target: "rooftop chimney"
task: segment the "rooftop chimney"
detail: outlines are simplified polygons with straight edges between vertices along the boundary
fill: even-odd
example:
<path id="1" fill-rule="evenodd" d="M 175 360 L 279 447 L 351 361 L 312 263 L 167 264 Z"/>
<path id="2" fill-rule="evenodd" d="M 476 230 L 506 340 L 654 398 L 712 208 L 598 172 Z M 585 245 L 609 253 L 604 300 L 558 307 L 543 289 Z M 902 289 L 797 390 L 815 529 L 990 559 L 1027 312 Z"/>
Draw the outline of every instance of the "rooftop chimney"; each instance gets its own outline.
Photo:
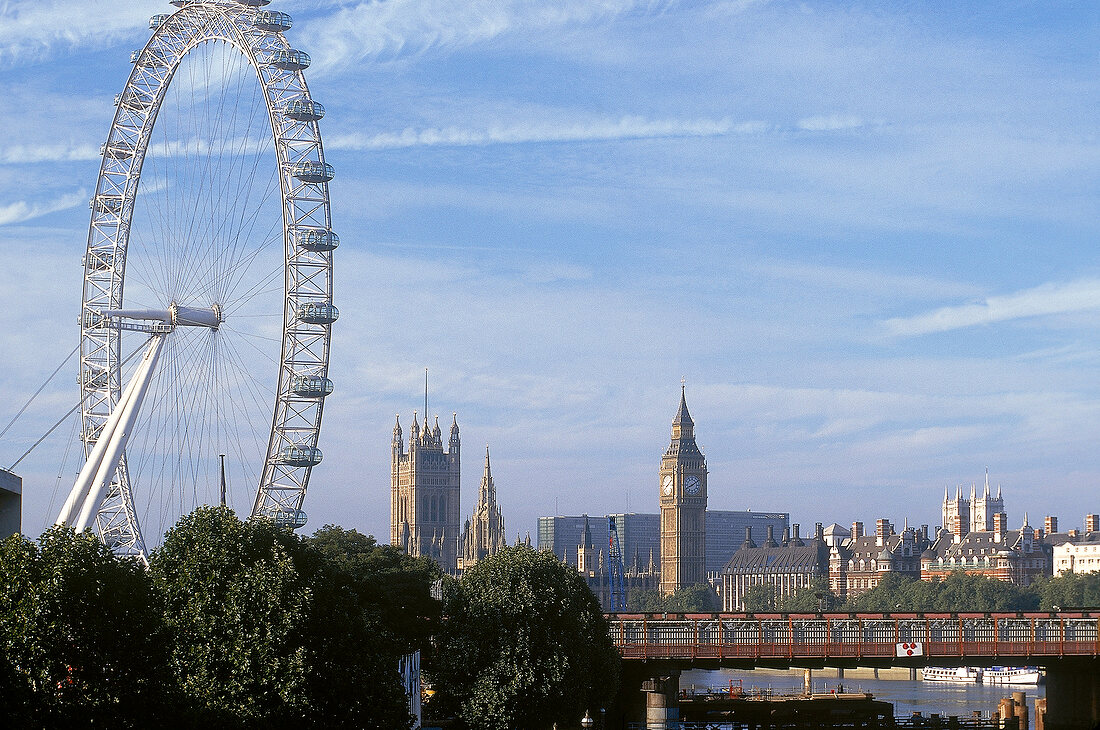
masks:
<path id="1" fill-rule="evenodd" d="M 1100 515 L 1096 514 L 1087 514 L 1085 517 L 1085 532 L 1093 532 L 1100 531 Z"/>
<path id="2" fill-rule="evenodd" d="M 1055 516 L 1046 516 L 1044 520 L 1044 529 L 1047 534 L 1053 534 L 1058 532 L 1058 518 Z"/>
<path id="3" fill-rule="evenodd" d="M 857 521 L 852 523 L 851 532 L 851 537 L 854 541 L 864 536 L 864 525 L 862 521 Z"/>
<path id="4" fill-rule="evenodd" d="M 891 526 L 889 520 L 884 518 L 881 518 L 876 521 L 876 543 L 879 547 L 886 545 L 886 539 L 891 535 Z"/>
<path id="5" fill-rule="evenodd" d="M 1003 512 L 998 512 L 993 515 L 993 525 L 995 536 L 995 541 L 999 542 L 1003 540 L 1006 532 L 1007 532 L 1007 514 Z"/>
<path id="6" fill-rule="evenodd" d="M 767 536 L 765 544 L 764 542 L 764 547 L 768 547 L 770 548 L 779 546 L 774 539 L 774 529 L 773 525 L 768 524 L 767 527 Z"/>
<path id="7" fill-rule="evenodd" d="M 819 522 L 815 524 L 815 540 L 822 541 L 824 540 L 823 531 L 823 524 Z"/>

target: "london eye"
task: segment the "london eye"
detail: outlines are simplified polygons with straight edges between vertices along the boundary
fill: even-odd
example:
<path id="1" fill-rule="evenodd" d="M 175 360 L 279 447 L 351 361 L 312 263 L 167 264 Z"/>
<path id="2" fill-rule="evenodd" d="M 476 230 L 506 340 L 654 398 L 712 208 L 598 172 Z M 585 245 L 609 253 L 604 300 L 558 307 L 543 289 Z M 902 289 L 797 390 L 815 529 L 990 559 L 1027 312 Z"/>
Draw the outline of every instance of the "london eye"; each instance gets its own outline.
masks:
<path id="1" fill-rule="evenodd" d="M 302 505 L 312 469 L 323 460 L 318 441 L 325 398 L 334 388 L 328 376 L 331 327 L 340 315 L 332 299 L 333 254 L 340 240 L 332 228 L 328 188 L 335 171 L 325 160 L 319 126 L 325 108 L 311 98 L 303 73 L 311 58 L 287 42 L 292 17 L 266 8 L 270 0 L 173 0 L 176 11 L 151 18 L 151 38 L 132 57 L 133 69 L 116 103 L 91 207 L 80 318 L 81 439 L 86 461 L 56 520 L 80 530 L 91 527 L 115 553 L 147 556 L 146 535 L 158 535 L 195 506 L 223 501 L 243 513 L 299 528 L 305 521 Z"/>

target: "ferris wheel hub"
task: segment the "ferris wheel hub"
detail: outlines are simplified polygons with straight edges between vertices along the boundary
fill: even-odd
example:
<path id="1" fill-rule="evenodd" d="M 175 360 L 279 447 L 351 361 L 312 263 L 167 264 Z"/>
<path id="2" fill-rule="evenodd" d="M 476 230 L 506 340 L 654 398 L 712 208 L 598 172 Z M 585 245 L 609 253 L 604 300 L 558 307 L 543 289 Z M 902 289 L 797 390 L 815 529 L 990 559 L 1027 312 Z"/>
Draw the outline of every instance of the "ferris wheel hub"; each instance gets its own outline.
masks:
<path id="1" fill-rule="evenodd" d="M 204 308 L 184 306 L 174 302 L 166 309 L 141 309 L 107 310 L 102 312 L 103 316 L 113 320 L 137 320 L 163 322 L 173 328 L 181 326 L 208 327 L 216 331 L 225 319 L 224 312 L 221 306 L 216 303 Z"/>

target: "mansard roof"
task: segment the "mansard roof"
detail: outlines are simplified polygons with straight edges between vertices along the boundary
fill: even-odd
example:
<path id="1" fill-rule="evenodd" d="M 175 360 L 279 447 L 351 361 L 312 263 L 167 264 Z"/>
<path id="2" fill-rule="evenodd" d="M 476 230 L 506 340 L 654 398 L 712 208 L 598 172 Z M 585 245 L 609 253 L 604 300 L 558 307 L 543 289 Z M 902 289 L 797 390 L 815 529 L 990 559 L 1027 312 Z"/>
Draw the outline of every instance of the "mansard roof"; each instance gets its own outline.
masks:
<path id="1" fill-rule="evenodd" d="M 735 552 L 723 569 L 723 573 L 736 574 L 780 573 L 828 573 L 828 547 L 822 542 L 814 540 L 802 547 L 765 547 L 743 548 Z"/>

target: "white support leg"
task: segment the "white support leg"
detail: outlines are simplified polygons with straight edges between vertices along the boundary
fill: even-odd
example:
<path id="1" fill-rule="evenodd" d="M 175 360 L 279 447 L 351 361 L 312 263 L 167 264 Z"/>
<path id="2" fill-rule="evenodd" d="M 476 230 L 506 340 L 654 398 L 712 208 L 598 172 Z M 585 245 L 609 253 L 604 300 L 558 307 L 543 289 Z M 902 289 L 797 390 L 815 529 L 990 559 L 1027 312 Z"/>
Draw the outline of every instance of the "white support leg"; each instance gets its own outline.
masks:
<path id="1" fill-rule="evenodd" d="M 79 509 L 86 499 L 92 481 L 101 464 L 109 443 L 111 434 L 115 431 L 126 405 L 131 399 L 138 384 L 136 373 L 126 387 L 97 437 L 96 441 L 69 494 L 55 522 L 56 525 L 71 524 Z"/>
<path id="2" fill-rule="evenodd" d="M 95 516 L 103 499 L 107 486 L 112 480 L 152 378 L 166 335 L 158 335 L 152 341 L 119 402 L 107 422 L 63 509 L 58 522 L 70 522 L 78 503 L 82 502 L 79 515 L 72 524 L 77 531 L 83 531 Z"/>

